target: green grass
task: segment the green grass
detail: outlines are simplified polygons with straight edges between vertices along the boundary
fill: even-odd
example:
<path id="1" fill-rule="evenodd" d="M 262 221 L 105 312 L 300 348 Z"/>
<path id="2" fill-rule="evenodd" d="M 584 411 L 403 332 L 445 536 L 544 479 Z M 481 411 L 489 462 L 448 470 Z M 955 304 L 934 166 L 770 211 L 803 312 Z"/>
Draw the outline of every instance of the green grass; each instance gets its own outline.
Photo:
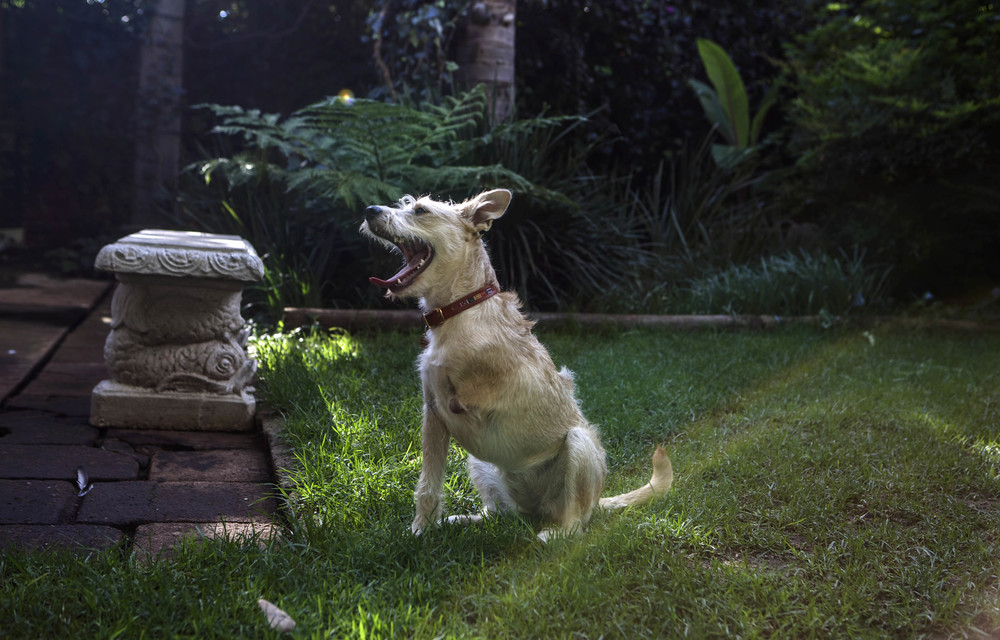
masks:
<path id="1" fill-rule="evenodd" d="M 177 555 L 144 565 L 117 551 L 88 555 L 8 553 L 0 557 L 0 637 L 268 637 L 256 598 L 269 598 L 298 620 L 298 637 L 625 637 L 970 637 L 1000 625 L 997 590 L 1000 561 L 1000 337 L 956 332 L 913 331 L 883 326 L 868 331 L 788 329 L 763 333 L 616 331 L 541 333 L 556 362 L 576 370 L 579 398 L 588 417 L 601 426 L 611 469 L 607 493 L 632 488 L 648 478 L 650 453 L 658 441 L 667 444 L 677 476 L 671 493 L 653 505 L 619 514 L 598 514 L 582 536 L 541 545 L 518 517 L 506 517 L 473 528 L 445 527 L 415 538 L 408 533 L 412 488 L 419 471 L 419 383 L 412 363 L 419 349 L 415 332 L 326 339 L 301 334 L 258 341 L 265 397 L 288 415 L 287 436 L 299 460 L 288 536 L 260 547 L 225 540 L 185 546 Z M 455 448 L 447 486 L 450 512 L 474 509 L 477 501 Z"/>

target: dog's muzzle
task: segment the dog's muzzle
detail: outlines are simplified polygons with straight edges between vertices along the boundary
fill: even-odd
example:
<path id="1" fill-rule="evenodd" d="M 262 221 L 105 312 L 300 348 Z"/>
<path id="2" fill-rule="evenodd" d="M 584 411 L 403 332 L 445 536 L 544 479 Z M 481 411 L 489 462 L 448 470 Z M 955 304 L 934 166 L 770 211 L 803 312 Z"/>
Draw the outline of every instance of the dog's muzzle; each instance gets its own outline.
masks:
<path id="1" fill-rule="evenodd" d="M 381 219 L 385 212 L 385 208 L 373 205 L 365 208 L 365 224 L 368 233 L 395 246 L 403 256 L 405 263 L 401 269 L 393 276 L 385 280 L 375 277 L 370 277 L 369 281 L 374 285 L 388 290 L 394 294 L 410 286 L 417 277 L 430 263 L 434 254 L 431 245 L 417 237 L 403 238 L 393 235 L 385 229 Z"/>

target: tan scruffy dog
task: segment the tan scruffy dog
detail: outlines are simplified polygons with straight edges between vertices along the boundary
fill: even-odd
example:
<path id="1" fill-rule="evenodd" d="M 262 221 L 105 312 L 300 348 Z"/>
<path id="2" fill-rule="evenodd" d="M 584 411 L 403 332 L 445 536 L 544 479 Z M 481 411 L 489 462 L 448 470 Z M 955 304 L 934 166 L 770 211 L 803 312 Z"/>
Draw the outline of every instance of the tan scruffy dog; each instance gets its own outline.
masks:
<path id="1" fill-rule="evenodd" d="M 667 491 L 673 479 L 670 460 L 660 447 L 653 455 L 653 476 L 648 484 L 627 494 L 601 499 L 606 473 L 605 453 L 596 430 L 584 418 L 575 399 L 573 377 L 567 369 L 557 370 L 545 348 L 536 339 L 514 293 L 499 293 L 496 277 L 481 237 L 505 211 L 511 201 L 511 192 L 497 188 L 460 204 L 441 203 L 427 198 L 404 197 L 395 207 L 368 206 L 361 232 L 404 256 L 405 266 L 388 280 L 371 277 L 371 283 L 386 289 L 389 297 L 418 298 L 428 326 L 427 345 L 418 361 L 423 387 L 422 470 L 415 492 L 416 514 L 411 527 L 414 534 L 442 520 L 443 478 L 450 437 L 467 450 L 469 474 L 483 501 L 485 515 L 502 508 L 515 508 L 542 526 L 539 538 L 545 541 L 557 532 L 575 532 L 587 523 L 595 506 L 614 509 L 646 503 Z M 448 517 L 449 522 L 477 522 L 481 514 Z"/>

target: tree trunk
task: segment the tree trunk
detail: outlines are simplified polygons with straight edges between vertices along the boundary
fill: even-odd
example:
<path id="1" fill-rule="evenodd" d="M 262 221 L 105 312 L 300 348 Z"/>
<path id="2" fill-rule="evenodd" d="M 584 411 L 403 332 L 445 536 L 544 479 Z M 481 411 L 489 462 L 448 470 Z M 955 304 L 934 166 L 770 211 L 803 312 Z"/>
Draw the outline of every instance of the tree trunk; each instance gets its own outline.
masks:
<path id="1" fill-rule="evenodd" d="M 457 45 L 456 61 L 459 65 L 458 77 L 471 88 L 481 83 L 485 84 L 494 103 L 491 124 L 504 121 L 511 115 L 514 103 L 514 84 L 515 62 L 516 0 L 481 0 L 474 3 L 470 9 L 466 28 Z"/>
<path id="2" fill-rule="evenodd" d="M 185 0 L 156 0 L 140 55 L 139 84 L 136 108 L 135 189 L 132 217 L 132 227 L 139 228 L 162 224 L 162 217 L 156 207 L 155 196 L 160 188 L 173 186 L 179 171 L 182 97 L 183 89 L 183 47 Z"/>

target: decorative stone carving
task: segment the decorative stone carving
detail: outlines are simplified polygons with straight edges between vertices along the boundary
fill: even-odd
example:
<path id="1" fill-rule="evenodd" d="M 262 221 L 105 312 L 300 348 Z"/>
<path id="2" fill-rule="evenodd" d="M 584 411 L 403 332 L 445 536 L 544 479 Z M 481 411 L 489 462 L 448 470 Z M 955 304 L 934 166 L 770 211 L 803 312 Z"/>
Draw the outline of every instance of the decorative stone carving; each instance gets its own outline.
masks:
<path id="1" fill-rule="evenodd" d="M 143 230 L 102 248 L 94 264 L 100 269 L 114 272 L 119 282 L 112 301 L 112 327 L 104 348 L 110 379 L 99 384 L 92 397 L 91 421 L 94 425 L 157 428 L 235 430 L 250 428 L 255 404 L 250 385 L 257 365 L 246 353 L 247 332 L 240 311 L 243 283 L 262 279 L 264 267 L 253 248 L 242 237 L 160 230 Z"/>
<path id="2" fill-rule="evenodd" d="M 256 282 L 263 278 L 263 264 L 250 244 L 238 236 L 147 229 L 133 234 L 102 248 L 95 261 L 96 268 L 118 274 L 124 273 L 217 279 L 245 282 Z"/>

